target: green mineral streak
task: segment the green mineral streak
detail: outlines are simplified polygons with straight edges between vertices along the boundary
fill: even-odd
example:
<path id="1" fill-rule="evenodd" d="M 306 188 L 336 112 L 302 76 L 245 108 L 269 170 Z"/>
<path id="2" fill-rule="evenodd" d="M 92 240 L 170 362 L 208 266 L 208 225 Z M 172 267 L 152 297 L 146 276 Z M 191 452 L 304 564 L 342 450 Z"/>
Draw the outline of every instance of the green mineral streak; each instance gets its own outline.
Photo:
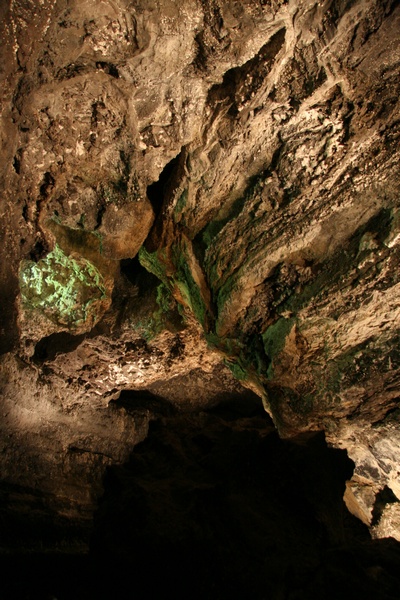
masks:
<path id="1" fill-rule="evenodd" d="M 286 387 L 282 387 L 281 392 L 284 396 L 294 414 L 298 415 L 300 417 L 306 417 L 312 413 L 316 405 L 320 404 L 319 403 L 316 397 L 315 392 L 298 394 L 293 390 Z M 279 415 L 279 407 L 277 410 L 277 418 L 281 423 L 281 418 Z"/>
<path id="2" fill-rule="evenodd" d="M 156 297 L 156 301 L 162 313 L 167 313 L 175 307 L 175 302 L 168 288 L 165 284 L 161 283 L 157 288 Z"/>
<path id="3" fill-rule="evenodd" d="M 118 205 L 125 201 L 127 197 L 128 193 L 128 181 L 126 175 L 121 175 L 123 176 L 118 176 L 113 180 L 108 181 L 107 184 L 101 184 L 100 188 L 101 192 L 101 196 L 103 201 L 105 205 L 113 204 Z"/>
<path id="4" fill-rule="evenodd" d="M 91 262 L 82 258 L 78 260 L 67 256 L 57 244 L 53 251 L 37 263 L 30 261 L 22 261 L 20 271 L 20 284 L 23 307 L 40 311 L 53 321 L 59 324 L 75 327 L 85 323 L 90 318 L 96 318 L 99 303 L 107 298 L 107 293 L 102 275 Z"/>
<path id="5" fill-rule="evenodd" d="M 117 205 L 121 202 L 121 198 L 118 192 L 113 187 L 109 186 L 110 187 L 103 187 L 102 192 L 102 196 L 103 200 L 106 205 L 113 204 Z"/>
<path id="6" fill-rule="evenodd" d="M 180 324 L 177 323 L 177 306 L 176 302 L 167 286 L 160 282 L 155 291 L 156 292 L 155 303 L 153 305 L 153 298 L 149 298 L 147 308 L 150 310 L 148 314 L 137 320 L 131 322 L 132 328 L 137 332 L 148 342 L 155 338 L 158 334 L 165 330 L 174 331 L 179 331 Z M 156 304 L 159 308 L 154 308 Z"/>
<path id="7" fill-rule="evenodd" d="M 103 236 L 100 232 L 94 231 L 93 232 L 93 236 L 94 236 L 98 239 L 99 245 L 99 251 L 100 255 L 103 254 Z"/>
<path id="8" fill-rule="evenodd" d="M 246 369 L 241 366 L 240 361 L 233 361 L 230 359 L 224 359 L 224 363 L 231 371 L 235 378 L 241 381 L 248 379 L 248 374 Z"/>
<path id="9" fill-rule="evenodd" d="M 295 319 L 280 318 L 277 322 L 270 326 L 262 335 L 265 354 L 272 361 L 268 368 L 267 375 L 270 380 L 273 376 L 273 359 L 281 352 L 284 347 L 286 338 L 295 323 Z"/>
<path id="10" fill-rule="evenodd" d="M 148 342 L 149 342 L 165 329 L 164 322 L 159 318 L 158 313 L 154 313 L 154 316 L 145 318 L 139 321 L 132 324 L 133 329 L 138 333 Z"/>
<path id="11" fill-rule="evenodd" d="M 243 195 L 233 201 L 228 201 L 221 209 L 218 214 L 202 231 L 202 241 L 205 248 L 204 266 L 217 306 L 219 316 L 222 312 L 226 304 L 230 299 L 241 278 L 242 270 L 234 260 L 231 265 L 226 253 L 230 245 L 245 257 L 248 264 L 260 250 L 258 238 L 252 245 L 251 235 L 244 235 L 245 231 L 250 231 L 253 226 L 257 207 L 261 201 L 261 194 L 265 178 L 265 171 L 251 178 Z M 241 231 L 241 236 L 232 236 L 232 229 L 226 226 L 233 222 L 234 232 Z M 243 267 L 244 262 L 240 261 Z"/>
<path id="12" fill-rule="evenodd" d="M 176 243 L 170 250 L 170 258 L 168 262 L 173 268 L 173 273 L 168 276 L 166 267 L 167 259 L 165 249 L 150 253 L 143 246 L 139 251 L 139 260 L 142 266 L 157 277 L 168 290 L 178 289 L 183 299 L 184 303 L 194 314 L 203 327 L 206 327 L 207 313 L 208 312 L 199 287 L 196 283 L 188 263 L 187 251 L 184 244 Z"/>
<path id="13" fill-rule="evenodd" d="M 245 357 L 245 350 L 242 345 L 238 340 L 218 336 L 215 332 L 210 332 L 205 335 L 209 347 L 218 350 L 225 355 L 223 362 L 231 371 L 238 380 L 245 380 L 249 378 L 249 366 Z"/>
<path id="14" fill-rule="evenodd" d="M 174 210 L 174 220 L 178 217 L 185 207 L 187 202 L 188 196 L 188 191 L 189 190 L 185 189 L 180 196 L 177 201 Z"/>
<path id="15" fill-rule="evenodd" d="M 168 314 L 176 308 L 176 303 L 169 290 L 162 282 L 157 288 L 156 293 L 156 302 L 159 307 L 158 310 L 154 311 L 152 315 L 142 326 L 144 331 L 143 334 L 146 340 L 149 341 L 168 327 Z"/>
<path id="16" fill-rule="evenodd" d="M 176 271 L 174 279 L 176 284 L 189 307 L 203 327 L 206 328 L 207 315 L 208 311 L 202 296 L 200 288 L 195 281 L 189 266 L 184 245 L 177 245 L 172 247 L 172 258 Z"/>
<path id="17" fill-rule="evenodd" d="M 223 352 L 228 356 L 238 356 L 242 349 L 243 348 L 241 344 L 238 340 L 219 336 L 214 332 L 208 332 L 206 336 L 207 343 L 210 348 L 217 349 Z"/>
<path id="18" fill-rule="evenodd" d="M 164 263 L 160 260 L 158 251 L 151 253 L 149 252 L 142 246 L 139 251 L 138 256 L 140 264 L 148 271 L 156 276 L 161 281 L 168 286 L 167 282 L 168 280 L 166 273 L 166 268 Z"/>
<path id="19" fill-rule="evenodd" d="M 178 280 L 176 283 L 176 286 L 179 290 L 184 301 L 185 305 L 189 306 L 190 309 L 193 313 L 193 308 L 192 304 L 188 287 L 186 283 Z"/>

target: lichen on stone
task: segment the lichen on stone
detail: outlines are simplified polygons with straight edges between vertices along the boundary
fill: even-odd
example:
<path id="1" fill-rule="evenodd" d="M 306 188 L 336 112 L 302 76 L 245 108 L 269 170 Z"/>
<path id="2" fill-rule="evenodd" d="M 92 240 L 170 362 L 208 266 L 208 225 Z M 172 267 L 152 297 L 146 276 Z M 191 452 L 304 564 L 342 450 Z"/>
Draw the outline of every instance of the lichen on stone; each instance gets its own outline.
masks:
<path id="1" fill-rule="evenodd" d="M 89 329 L 100 319 L 110 302 L 104 282 L 103 276 L 91 262 L 79 256 L 67 256 L 57 244 L 54 249 L 44 258 L 37 262 L 26 260 L 21 263 L 20 270 L 20 287 L 22 306 L 25 311 L 37 311 L 57 325 L 73 330 Z"/>

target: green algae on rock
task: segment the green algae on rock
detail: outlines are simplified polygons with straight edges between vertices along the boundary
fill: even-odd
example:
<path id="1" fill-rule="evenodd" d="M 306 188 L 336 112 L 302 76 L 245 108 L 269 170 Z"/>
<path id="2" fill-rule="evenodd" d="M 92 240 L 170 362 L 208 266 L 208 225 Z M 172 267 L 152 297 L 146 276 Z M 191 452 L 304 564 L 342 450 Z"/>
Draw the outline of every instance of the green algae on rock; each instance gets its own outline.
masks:
<path id="1" fill-rule="evenodd" d="M 54 249 L 47 256 L 36 263 L 26 260 L 21 263 L 20 270 L 20 285 L 22 304 L 25 311 L 37 311 L 57 325 L 75 332 L 89 331 L 99 320 L 110 304 L 111 300 L 105 286 L 103 277 L 96 267 L 89 261 L 79 256 L 67 256 L 57 244 Z"/>

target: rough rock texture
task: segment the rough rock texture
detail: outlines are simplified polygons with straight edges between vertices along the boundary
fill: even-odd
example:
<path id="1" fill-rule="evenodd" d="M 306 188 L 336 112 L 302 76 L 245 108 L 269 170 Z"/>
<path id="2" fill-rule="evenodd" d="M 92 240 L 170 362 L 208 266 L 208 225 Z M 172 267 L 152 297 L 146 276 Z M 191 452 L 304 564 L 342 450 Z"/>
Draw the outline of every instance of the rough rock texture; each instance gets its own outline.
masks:
<path id="1" fill-rule="evenodd" d="M 166 409 L 162 398 L 183 412 L 210 408 L 231 394 L 250 398 L 257 393 L 283 438 L 323 429 L 331 445 L 347 449 L 356 466 L 345 496 L 350 510 L 370 526 L 374 536 L 400 535 L 398 467 L 400 457 L 398 400 L 400 369 L 398 348 L 400 317 L 398 272 L 400 259 L 399 150 L 399 46 L 400 8 L 396 0 L 245 0 L 115 0 L 11 0 L 0 6 L 2 51 L 1 144 L 1 350 L 2 418 L 0 440 L 4 506 L 9 510 L 19 503 L 28 511 L 37 495 L 58 515 L 85 522 L 96 504 L 106 466 L 126 459 L 135 445 L 147 436 L 148 423 Z"/>

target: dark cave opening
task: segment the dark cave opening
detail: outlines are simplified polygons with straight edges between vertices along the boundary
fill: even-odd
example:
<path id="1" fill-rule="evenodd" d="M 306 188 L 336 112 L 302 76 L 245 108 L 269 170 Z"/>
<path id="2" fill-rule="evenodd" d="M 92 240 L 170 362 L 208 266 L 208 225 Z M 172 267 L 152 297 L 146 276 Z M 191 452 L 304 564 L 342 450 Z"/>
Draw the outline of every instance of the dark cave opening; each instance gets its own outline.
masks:
<path id="1" fill-rule="evenodd" d="M 52 360 L 59 354 L 71 352 L 77 348 L 85 338 L 85 334 L 79 335 L 74 335 L 67 332 L 60 332 L 49 335 L 43 338 L 36 344 L 34 353 L 32 359 L 33 362 L 37 364 Z"/>
<path id="2" fill-rule="evenodd" d="M 120 270 L 123 275 L 128 279 L 128 281 L 134 285 L 136 284 L 141 270 L 143 268 L 140 263 L 137 255 L 133 258 L 129 259 L 124 259 L 120 261 Z"/>
<path id="3" fill-rule="evenodd" d="M 372 598 L 380 600 L 393 600 L 400 596 L 400 545 L 394 539 L 371 540 L 366 526 L 348 513 L 342 500 L 346 480 L 352 475 L 353 465 L 345 451 L 329 448 L 322 433 L 305 434 L 294 440 L 281 440 L 260 404 L 236 397 L 202 413 L 181 414 L 169 411 L 158 411 L 160 416 L 151 423 L 148 437 L 136 446 L 127 462 L 108 467 L 104 480 L 104 492 L 93 522 L 89 554 L 67 553 L 60 544 L 59 551 L 4 554 L 1 558 L 6 573 L 2 587 L 4 600 L 95 600 L 112 598 L 142 600 L 158 596 L 160 591 L 176 599 L 243 600 L 310 600 L 324 598 Z M 154 394 L 128 391 L 120 400 L 125 405 L 161 402 Z M 36 524 L 38 537 L 48 535 L 55 526 L 44 520 Z M 35 534 L 33 513 L 28 519 Z"/>
<path id="4" fill-rule="evenodd" d="M 399 501 L 391 489 L 386 485 L 385 485 L 376 496 L 374 505 L 372 513 L 372 517 L 371 524 L 372 526 L 376 525 L 379 521 L 387 504 L 399 503 Z"/>
<path id="5" fill-rule="evenodd" d="M 194 415 L 179 415 L 159 419 L 151 425 L 147 439 L 137 446 L 127 464 L 109 467 L 105 480 L 105 492 L 96 516 L 91 548 L 93 561 L 109 573 L 109 592 L 118 590 L 118 597 L 128 598 L 130 575 L 134 570 L 136 599 L 155 596 L 161 581 L 164 588 L 172 590 L 175 598 L 215 599 L 242 598 L 298 598 L 305 599 L 327 597 L 325 578 L 331 579 L 338 595 L 349 574 L 340 565 L 346 552 L 350 553 L 349 564 L 355 561 L 354 544 L 369 542 L 368 530 L 345 511 L 342 498 L 346 479 L 352 475 L 353 465 L 345 452 L 328 448 L 322 434 L 314 434 L 291 441 L 281 441 L 266 413 L 235 399 L 205 413 Z M 359 577 L 354 563 L 354 585 L 368 590 Z"/>
<path id="6" fill-rule="evenodd" d="M 133 259 L 124 259 L 120 261 L 120 271 L 132 285 L 137 286 L 139 295 L 142 295 L 149 290 L 154 289 L 160 284 L 160 280 L 154 275 L 145 269 L 140 262 L 137 254 Z"/>
<path id="7" fill-rule="evenodd" d="M 166 191 L 168 186 L 171 181 L 173 176 L 176 172 L 182 154 L 180 153 L 166 164 L 159 177 L 159 179 L 147 187 L 147 194 L 156 215 L 158 215 L 162 207 Z"/>
<path id="8" fill-rule="evenodd" d="M 148 390 L 122 390 L 118 398 L 110 402 L 111 406 L 116 409 L 122 408 L 129 412 L 136 413 L 145 412 L 151 410 L 154 415 L 163 416 L 170 416 L 176 413 L 175 407 L 163 397 Z"/>

